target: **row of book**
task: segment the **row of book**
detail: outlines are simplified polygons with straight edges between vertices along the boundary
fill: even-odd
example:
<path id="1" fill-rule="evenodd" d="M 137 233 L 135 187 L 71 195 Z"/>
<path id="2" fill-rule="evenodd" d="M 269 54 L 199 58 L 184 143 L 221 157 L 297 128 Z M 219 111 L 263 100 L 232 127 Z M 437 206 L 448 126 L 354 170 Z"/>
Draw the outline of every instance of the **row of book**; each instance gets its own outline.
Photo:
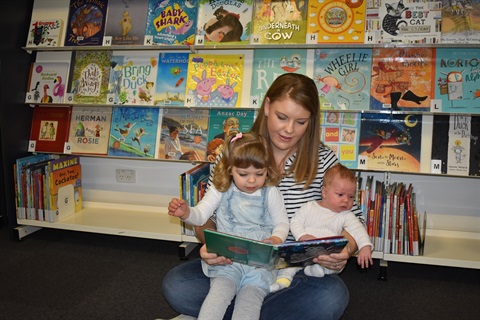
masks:
<path id="1" fill-rule="evenodd" d="M 336 0 L 332 1 L 308 0 L 152 0 L 135 1 L 115 0 L 99 0 L 88 2 L 69 0 L 66 28 L 63 28 L 63 20 L 56 17 L 45 19 L 32 19 L 27 40 L 27 47 L 56 46 L 63 44 L 67 46 L 142 45 L 216 44 L 293 44 L 342 43 L 480 43 L 480 23 L 477 18 L 480 11 L 479 0 L 434 1 L 396 0 L 392 1 Z"/>
<path id="2" fill-rule="evenodd" d="M 480 50 L 473 48 L 465 48 L 460 51 L 453 48 L 408 47 L 402 48 L 278 49 L 274 50 L 262 49 L 248 50 L 243 53 L 214 53 L 107 51 L 75 51 L 70 62 L 50 61 L 39 61 L 32 64 L 26 96 L 26 103 L 49 103 L 172 106 L 215 108 L 259 107 L 268 88 L 279 75 L 287 73 L 300 73 L 313 78 L 319 92 L 321 110 L 389 110 L 480 114 L 480 78 L 477 73 L 480 63 Z"/>

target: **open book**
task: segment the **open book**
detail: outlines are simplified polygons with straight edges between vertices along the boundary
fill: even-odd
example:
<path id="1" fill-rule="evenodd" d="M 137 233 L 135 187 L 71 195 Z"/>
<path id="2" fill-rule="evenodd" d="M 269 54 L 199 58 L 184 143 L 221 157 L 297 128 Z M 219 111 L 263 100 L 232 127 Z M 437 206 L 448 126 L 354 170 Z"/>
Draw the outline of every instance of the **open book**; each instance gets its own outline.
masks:
<path id="1" fill-rule="evenodd" d="M 276 245 L 207 229 L 204 232 L 207 249 L 209 253 L 215 253 L 219 256 L 225 256 L 235 262 L 268 269 L 280 269 L 290 267 L 302 267 L 313 264 L 312 260 L 317 256 L 321 255 L 341 252 L 349 241 L 342 236 L 328 237 L 305 241 L 297 242 L 287 242 Z"/>

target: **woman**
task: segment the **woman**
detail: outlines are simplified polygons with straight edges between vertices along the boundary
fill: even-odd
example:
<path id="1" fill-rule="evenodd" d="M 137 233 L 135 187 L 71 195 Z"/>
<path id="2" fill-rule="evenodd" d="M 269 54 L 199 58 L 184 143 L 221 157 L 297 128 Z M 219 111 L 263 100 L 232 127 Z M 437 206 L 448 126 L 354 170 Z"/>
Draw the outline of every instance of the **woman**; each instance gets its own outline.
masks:
<path id="1" fill-rule="evenodd" d="M 259 133 L 271 144 L 276 165 L 283 177 L 278 186 L 283 195 L 288 215 L 290 219 L 302 204 L 311 200 L 320 200 L 324 174 L 327 169 L 338 162 L 335 154 L 321 143 L 320 139 L 318 91 L 313 80 L 303 75 L 289 73 L 278 77 L 268 90 L 251 130 Z M 348 289 L 338 275 L 330 275 L 320 278 L 306 276 L 302 270 L 295 275 L 290 287 L 267 296 L 262 306 L 261 319 L 299 319 L 337 319 L 341 317 L 348 303 L 349 297 Z M 209 280 L 202 272 L 200 261 L 196 259 L 185 263 L 169 271 L 163 282 L 163 294 L 173 309 L 180 313 L 196 317 L 203 301 L 209 290 Z M 349 246 L 338 254 L 320 256 L 313 261 L 325 268 L 338 271 L 345 267 L 348 259 L 356 250 L 356 243 L 348 233 L 343 233 L 349 240 Z M 232 263 L 229 259 L 208 253 L 204 245 L 199 252 L 203 260 L 212 266 Z M 198 238 L 203 242 L 203 230 L 197 230 Z M 362 216 L 356 205 L 352 210 L 358 216 Z M 209 222 L 205 227 L 215 227 L 214 222 Z M 294 240 L 290 233 L 289 240 Z M 232 311 L 232 304 L 228 309 Z"/>

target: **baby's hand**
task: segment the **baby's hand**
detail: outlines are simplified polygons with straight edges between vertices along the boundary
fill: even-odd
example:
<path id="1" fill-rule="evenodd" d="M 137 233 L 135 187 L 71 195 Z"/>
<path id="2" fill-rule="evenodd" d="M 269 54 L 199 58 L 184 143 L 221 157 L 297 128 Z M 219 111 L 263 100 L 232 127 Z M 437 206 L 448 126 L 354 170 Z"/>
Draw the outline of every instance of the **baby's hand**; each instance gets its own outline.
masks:
<path id="1" fill-rule="evenodd" d="M 309 234 L 306 234 L 302 236 L 297 240 L 300 241 L 305 241 L 317 239 L 318 238 L 314 236 Z"/>
<path id="2" fill-rule="evenodd" d="M 367 246 L 362 247 L 362 249 L 360 249 L 358 254 L 357 261 L 358 265 L 363 269 L 364 268 L 368 268 L 371 264 L 372 266 L 373 262 L 371 252 L 371 247 L 367 245 Z"/>
<path id="3" fill-rule="evenodd" d="M 188 218 L 187 211 L 189 211 L 186 203 L 185 200 L 174 198 L 170 201 L 170 202 L 168 206 L 168 213 L 169 215 L 178 217 L 182 219 L 184 219 Z"/>

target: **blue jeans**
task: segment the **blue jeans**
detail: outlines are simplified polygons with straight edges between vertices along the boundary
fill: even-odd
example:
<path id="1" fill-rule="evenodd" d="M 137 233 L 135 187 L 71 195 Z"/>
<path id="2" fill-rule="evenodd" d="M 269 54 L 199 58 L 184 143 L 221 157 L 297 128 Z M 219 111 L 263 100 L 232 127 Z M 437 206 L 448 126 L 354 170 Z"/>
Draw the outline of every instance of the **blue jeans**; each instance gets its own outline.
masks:
<path id="1" fill-rule="evenodd" d="M 319 278 L 306 276 L 302 270 L 298 272 L 294 278 L 290 287 L 268 295 L 263 302 L 261 314 L 261 319 L 269 320 L 274 319 L 322 319 L 339 319 L 343 314 L 348 304 L 349 298 L 349 292 L 342 279 L 337 275 L 329 275 Z M 163 280 L 163 294 L 170 306 L 178 313 L 197 317 L 201 306 L 208 292 L 210 285 L 210 279 L 203 274 L 201 266 L 200 259 L 195 259 L 186 262 L 170 270 Z M 233 302 L 227 311 L 225 318 L 230 318 L 233 308 Z"/>

